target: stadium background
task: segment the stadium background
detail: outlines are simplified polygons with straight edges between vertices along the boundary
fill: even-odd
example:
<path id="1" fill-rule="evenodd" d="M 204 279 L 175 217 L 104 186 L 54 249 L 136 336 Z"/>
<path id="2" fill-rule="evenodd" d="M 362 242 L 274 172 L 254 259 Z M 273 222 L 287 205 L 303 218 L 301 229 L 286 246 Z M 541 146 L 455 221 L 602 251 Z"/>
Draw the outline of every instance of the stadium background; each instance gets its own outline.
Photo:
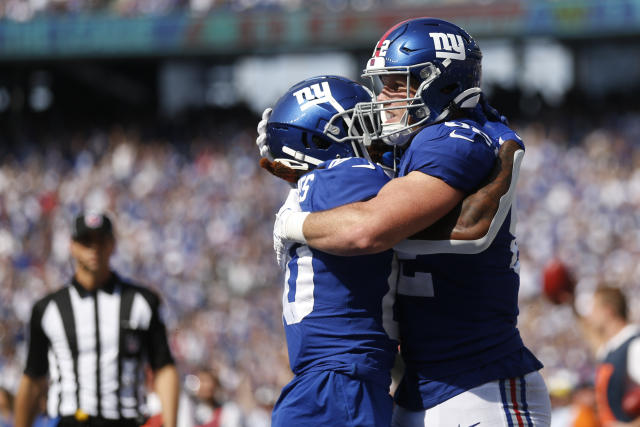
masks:
<path id="1" fill-rule="evenodd" d="M 550 258 L 562 258 L 576 273 L 578 308 L 588 307 L 589 294 L 599 282 L 608 282 L 626 289 L 635 322 L 640 317 L 640 150 L 640 1 L 376 0 L 0 0 L 0 385 L 14 392 L 25 358 L 25 327 L 33 301 L 64 284 L 71 272 L 68 251 L 70 218 L 84 207 L 106 209 L 114 214 L 119 239 L 114 265 L 121 273 L 158 289 L 165 298 L 170 338 L 187 391 L 193 386 L 189 376 L 201 365 L 216 368 L 227 399 L 236 403 L 257 426 L 290 376 L 280 317 L 280 282 L 271 247 L 272 217 L 288 188 L 258 167 L 254 133 L 260 112 L 294 82 L 323 72 L 357 78 L 377 39 L 392 24 L 413 16 L 433 16 L 457 22 L 477 38 L 484 53 L 484 87 L 494 105 L 507 115 L 528 145 L 519 183 L 518 228 L 521 267 L 520 328 L 526 342 L 546 365 L 543 373 L 550 386 L 568 387 L 593 380 L 593 360 L 568 307 L 550 305 L 540 294 L 541 271 Z"/>

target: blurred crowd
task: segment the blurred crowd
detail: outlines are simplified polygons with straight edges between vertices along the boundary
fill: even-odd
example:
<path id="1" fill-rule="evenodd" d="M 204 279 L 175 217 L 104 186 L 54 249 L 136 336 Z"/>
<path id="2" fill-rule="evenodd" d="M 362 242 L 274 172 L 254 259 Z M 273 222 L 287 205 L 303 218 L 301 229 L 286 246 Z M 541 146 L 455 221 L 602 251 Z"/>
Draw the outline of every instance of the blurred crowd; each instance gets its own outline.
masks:
<path id="1" fill-rule="evenodd" d="M 596 126 L 584 117 L 574 121 L 535 123 L 520 127 L 527 149 L 520 176 L 517 203 L 518 219 L 517 232 L 520 249 L 521 277 L 521 307 L 520 326 L 525 340 L 545 363 L 548 372 L 568 366 L 583 379 L 592 374 L 593 360 L 585 350 L 584 340 L 574 320 L 570 306 L 553 306 L 539 298 L 541 276 L 545 264 L 553 258 L 560 259 L 569 265 L 577 280 L 576 307 L 583 316 L 589 309 L 590 296 L 598 285 L 608 284 L 622 288 L 629 299 L 632 321 L 640 320 L 640 298 L 640 270 L 637 260 L 640 255 L 640 218 L 637 213 L 640 206 L 640 118 L 636 112 L 613 117 Z"/>
<path id="2" fill-rule="evenodd" d="M 333 12 L 351 10 L 356 12 L 384 8 L 411 7 L 438 4 L 451 4 L 478 3 L 483 4 L 506 1 L 502 0 L 124 0 L 123 0 L 3 0 L 0 4 L 0 19 L 4 17 L 12 20 L 23 21 L 30 19 L 35 16 L 63 14 L 109 13 L 124 16 L 153 16 L 185 11 L 197 13 L 205 13 L 218 10 L 247 11 L 289 11 L 303 9 Z"/>
<path id="3" fill-rule="evenodd" d="M 70 278 L 69 243 L 70 219 L 82 209 L 104 209 L 112 214 L 116 226 L 117 247 L 113 265 L 118 272 L 158 290 L 164 299 L 171 345 L 183 373 L 187 374 L 203 367 L 214 370 L 224 389 L 244 400 L 248 409 L 272 404 L 281 386 L 289 380 L 286 351 L 283 341 L 278 290 L 278 272 L 272 250 L 271 230 L 275 211 L 286 195 L 288 186 L 259 168 L 250 126 L 222 119 L 215 126 L 201 131 L 184 144 L 149 136 L 141 136 L 141 131 L 117 127 L 78 134 L 47 135 L 47 143 L 30 146 L 28 137 L 14 150 L 5 145 L 0 166 L 0 363 L 0 384 L 14 390 L 24 363 L 25 324 L 29 319 L 32 302 L 63 285 Z"/>
<path id="4" fill-rule="evenodd" d="M 159 291 L 164 299 L 171 344 L 184 380 L 185 398 L 203 404 L 198 394 L 204 381 L 215 382 L 217 401 L 233 403 L 235 413 L 250 425 L 268 425 L 268 414 L 282 386 L 290 379 L 281 316 L 280 279 L 271 246 L 273 215 L 289 188 L 258 167 L 253 120 L 241 121 L 238 115 L 221 113 L 214 122 L 200 127 L 189 125 L 190 132 L 146 132 L 134 126 L 101 126 L 76 132 L 45 132 L 46 138 L 31 135 L 13 146 L 5 142 L 0 149 L 0 356 L 0 387 L 14 391 L 24 362 L 26 324 L 33 301 L 66 283 L 71 273 L 68 250 L 70 219 L 83 208 L 107 209 L 115 219 L 118 244 L 113 266 L 124 276 L 140 281 Z M 597 125 L 584 119 L 514 124 L 528 145 L 520 176 L 517 205 L 521 272 L 520 328 L 526 343 L 546 365 L 543 373 L 552 392 L 565 396 L 593 381 L 594 360 L 568 306 L 554 306 L 540 295 L 541 270 L 552 257 L 564 260 L 577 275 L 577 309 L 586 309 L 591 291 L 604 282 L 624 288 L 628 296 L 632 320 L 638 321 L 640 302 L 640 219 L 640 149 L 640 116 L 629 114 Z M 204 370 L 215 379 L 202 379 Z"/>

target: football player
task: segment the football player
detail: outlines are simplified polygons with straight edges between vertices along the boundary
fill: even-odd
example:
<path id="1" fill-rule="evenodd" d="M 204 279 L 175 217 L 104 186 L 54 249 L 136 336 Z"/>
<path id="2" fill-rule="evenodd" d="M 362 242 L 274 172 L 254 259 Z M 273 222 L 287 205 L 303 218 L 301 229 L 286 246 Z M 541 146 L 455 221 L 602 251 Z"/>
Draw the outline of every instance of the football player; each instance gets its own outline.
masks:
<path id="1" fill-rule="evenodd" d="M 394 426 L 478 425 L 549 426 L 550 406 L 546 386 L 538 371 L 543 366 L 524 345 L 517 328 L 519 272 L 518 251 L 514 233 L 515 219 L 511 202 L 524 147 L 518 135 L 499 121 L 487 120 L 491 112 L 483 103 L 480 85 L 482 55 L 477 43 L 460 27 L 440 19 L 418 18 L 399 23 L 386 32 L 377 44 L 363 75 L 375 81 L 376 95 L 374 102 L 358 105 L 356 115 L 364 117 L 379 117 L 381 126 L 370 126 L 370 138 L 381 138 L 387 143 L 407 147 L 400 161 L 398 175 L 369 200 L 322 212 L 282 211 L 277 220 L 275 234 L 283 240 L 293 240 L 335 255 L 357 255 L 378 253 L 396 246 L 397 256 L 394 273 L 397 297 L 395 315 L 400 324 L 401 352 L 407 368 L 395 397 Z M 496 150 L 505 140 L 522 146 L 514 155 L 511 181 L 505 195 L 491 203 L 496 207 L 486 234 L 473 241 L 428 242 L 405 239 L 446 218 L 471 193 L 482 196 L 482 185 L 490 176 L 496 157 Z"/>
<path id="2" fill-rule="evenodd" d="M 285 273 L 283 298 L 283 320 L 291 369 L 296 376 L 284 388 L 273 410 L 272 426 L 390 426 L 393 405 L 389 390 L 391 381 L 390 372 L 399 344 L 387 335 L 383 326 L 382 302 L 389 289 L 387 278 L 391 270 L 392 251 L 347 258 L 324 253 L 303 244 L 291 246 L 281 265 Z M 347 203 L 366 200 L 374 196 L 390 179 L 382 167 L 372 162 L 356 131 L 360 127 L 352 118 L 355 103 L 371 101 L 371 93 L 363 86 L 342 77 L 324 76 L 301 81 L 286 92 L 274 107 L 269 119 L 263 123 L 265 143 L 261 154 L 274 160 L 261 159 L 261 165 L 275 175 L 297 185 L 289 194 L 303 209 L 310 212 L 325 210 Z M 286 203 L 281 211 L 291 207 Z"/>

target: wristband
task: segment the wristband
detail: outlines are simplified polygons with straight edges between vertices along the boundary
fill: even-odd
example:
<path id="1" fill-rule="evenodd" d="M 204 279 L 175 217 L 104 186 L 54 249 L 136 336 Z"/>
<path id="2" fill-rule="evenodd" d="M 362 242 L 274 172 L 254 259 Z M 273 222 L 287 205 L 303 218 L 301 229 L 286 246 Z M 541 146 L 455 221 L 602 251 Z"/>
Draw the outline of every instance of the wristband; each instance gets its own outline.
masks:
<path id="1" fill-rule="evenodd" d="M 295 242 L 306 244 L 306 240 L 303 231 L 303 225 L 306 218 L 311 212 L 293 212 L 285 219 L 284 230 L 284 238 L 290 240 L 297 241 Z"/>

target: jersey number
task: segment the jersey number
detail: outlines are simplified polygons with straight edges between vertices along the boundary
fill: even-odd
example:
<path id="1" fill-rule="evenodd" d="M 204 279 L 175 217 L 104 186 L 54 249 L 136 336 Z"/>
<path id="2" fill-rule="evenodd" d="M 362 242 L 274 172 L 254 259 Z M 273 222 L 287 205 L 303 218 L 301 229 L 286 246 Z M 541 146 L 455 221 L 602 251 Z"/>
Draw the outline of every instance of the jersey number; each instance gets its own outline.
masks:
<path id="1" fill-rule="evenodd" d="M 395 284 L 397 293 L 401 295 L 420 297 L 435 297 L 434 291 L 433 278 L 431 273 L 422 271 L 415 271 L 413 268 L 407 269 L 406 262 L 394 259 L 394 263 L 391 277 L 396 278 L 397 282 Z M 393 288 L 393 284 L 390 280 L 390 283 Z"/>
<path id="2" fill-rule="evenodd" d="M 283 316 L 287 325 L 298 323 L 313 311 L 314 303 L 314 275 L 312 263 L 313 256 L 311 250 L 306 246 L 299 246 L 296 250 L 298 257 L 294 265 L 289 264 L 286 271 L 283 295 Z"/>
<path id="3" fill-rule="evenodd" d="M 426 297 L 434 297 L 434 290 L 433 281 L 431 273 L 417 272 L 413 276 L 409 277 L 410 276 L 401 275 L 398 280 L 398 294 L 407 296 Z"/>
<path id="4" fill-rule="evenodd" d="M 449 136 L 453 138 L 457 138 L 467 140 L 473 142 L 475 139 L 475 135 L 479 135 L 489 147 L 492 147 L 492 143 L 491 139 L 487 134 L 480 130 L 475 127 L 463 122 L 450 121 L 443 124 L 448 127 L 461 128 L 459 133 L 454 128 L 451 132 Z"/>
<path id="5" fill-rule="evenodd" d="M 308 194 L 311 182 L 315 179 L 315 175 L 311 173 L 304 176 L 300 179 L 299 184 L 299 202 L 301 202 L 305 200 Z"/>

